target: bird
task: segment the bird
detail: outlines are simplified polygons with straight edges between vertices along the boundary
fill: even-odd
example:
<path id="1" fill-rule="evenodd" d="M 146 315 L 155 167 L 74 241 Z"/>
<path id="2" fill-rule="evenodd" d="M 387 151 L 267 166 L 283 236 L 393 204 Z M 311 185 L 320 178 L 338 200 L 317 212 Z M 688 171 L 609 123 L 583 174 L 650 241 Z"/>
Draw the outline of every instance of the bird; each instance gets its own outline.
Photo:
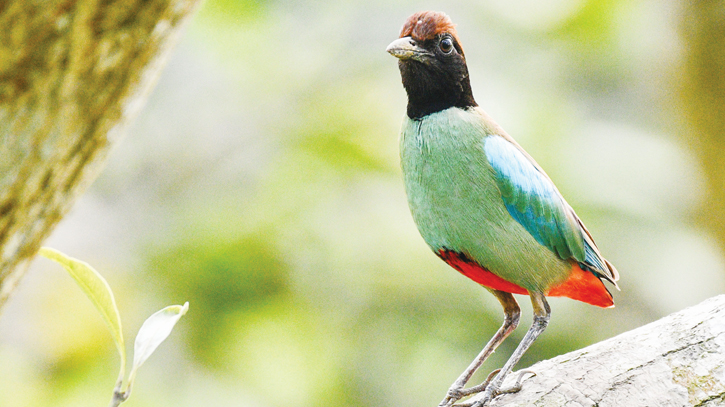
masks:
<path id="1" fill-rule="evenodd" d="M 450 407 L 460 399 L 478 393 L 472 406 L 483 407 L 499 394 L 519 391 L 523 374 L 535 372 L 522 371 L 512 389 L 501 388 L 505 378 L 548 324 L 551 312 L 546 296 L 566 297 L 604 308 L 614 307 L 613 296 L 602 281 L 607 281 L 618 289 L 619 272 L 600 252 L 590 233 L 549 177 L 533 158 L 478 105 L 473 96 L 465 55 L 456 29 L 449 16 L 442 12 L 422 11 L 412 15 L 405 21 L 398 38 L 387 47 L 387 52 L 398 59 L 399 70 L 408 101 L 399 140 L 401 167 L 408 202 L 413 219 L 422 237 L 435 254 L 451 267 L 491 292 L 503 306 L 504 323 L 470 365 L 450 387 L 439 407 Z M 511 356 L 501 369 L 494 370 L 481 385 L 464 388 L 473 374 L 518 325 L 521 311 L 513 294 L 529 295 L 533 308 L 533 323 Z"/>

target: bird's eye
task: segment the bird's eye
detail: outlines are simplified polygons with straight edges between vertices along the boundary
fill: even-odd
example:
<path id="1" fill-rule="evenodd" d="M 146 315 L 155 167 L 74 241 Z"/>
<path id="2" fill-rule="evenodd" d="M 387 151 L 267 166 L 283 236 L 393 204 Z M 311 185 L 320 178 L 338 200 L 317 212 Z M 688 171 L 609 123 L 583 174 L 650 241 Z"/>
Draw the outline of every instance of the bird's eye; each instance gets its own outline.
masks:
<path id="1" fill-rule="evenodd" d="M 451 38 L 445 37 L 447 38 L 444 38 L 440 41 L 439 46 L 440 49 L 443 53 L 448 54 L 453 50 L 453 43 Z"/>

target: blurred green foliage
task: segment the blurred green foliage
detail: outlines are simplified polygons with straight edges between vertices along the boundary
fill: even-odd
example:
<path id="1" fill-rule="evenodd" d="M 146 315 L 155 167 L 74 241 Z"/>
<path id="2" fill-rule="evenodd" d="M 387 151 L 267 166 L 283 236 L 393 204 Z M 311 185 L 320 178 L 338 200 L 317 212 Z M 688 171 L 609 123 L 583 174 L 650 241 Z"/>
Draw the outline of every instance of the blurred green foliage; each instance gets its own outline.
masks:
<path id="1" fill-rule="evenodd" d="M 288 282 L 288 269 L 275 251 L 274 240 L 264 239 L 261 235 L 232 241 L 221 241 L 202 238 L 176 242 L 177 246 L 159 248 L 151 252 L 145 281 L 153 282 L 154 294 L 164 298 L 193 298 L 198 312 L 188 314 L 190 329 L 187 344 L 191 356 L 199 362 L 210 366 L 223 367 L 228 360 L 228 338 L 222 328 L 233 319 L 256 319 L 259 313 L 265 314 L 270 307 L 289 306 L 292 299 Z"/>
<path id="2" fill-rule="evenodd" d="M 398 168 L 397 138 L 406 102 L 395 59 L 383 52 L 409 14 L 430 7 L 429 3 L 248 1 L 207 0 L 176 50 L 154 94 L 103 174 L 48 243 L 108 271 L 129 333 L 137 330 L 145 315 L 165 304 L 189 301 L 193 310 L 159 353 L 145 365 L 128 406 L 181 406 L 434 405 L 501 323 L 502 312 L 495 298 L 440 262 L 423 243 L 409 215 Z M 604 255 L 620 269 L 622 293 L 614 292 L 617 309 L 603 310 L 565 299 L 552 299 L 552 324 L 520 363 L 519 368 L 620 333 L 724 291 L 725 269 L 721 247 L 692 221 L 707 191 L 697 159 L 678 135 L 671 100 L 680 78 L 679 6 L 667 2 L 571 0 L 544 2 L 522 0 L 437 4 L 455 20 L 465 48 L 476 99 L 548 172 L 593 233 Z M 0 406 L 87 405 L 105 400 L 114 375 L 111 344 L 105 347 L 69 293 L 42 268 L 35 268 L 0 318 Z M 522 298 L 522 325 L 473 379 L 481 380 L 509 356 L 532 317 L 527 298 Z"/>

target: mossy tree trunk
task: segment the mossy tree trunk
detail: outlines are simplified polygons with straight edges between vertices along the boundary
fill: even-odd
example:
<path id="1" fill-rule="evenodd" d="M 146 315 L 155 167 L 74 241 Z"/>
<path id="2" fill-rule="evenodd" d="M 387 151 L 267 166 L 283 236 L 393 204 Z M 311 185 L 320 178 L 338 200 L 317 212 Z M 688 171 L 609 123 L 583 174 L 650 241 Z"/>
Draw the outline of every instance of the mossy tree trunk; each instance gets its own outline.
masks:
<path id="1" fill-rule="evenodd" d="M 201 0 L 0 0 L 0 146 L 0 307 L 4 304 L 43 241 L 98 173 L 110 148 L 117 142 L 125 125 L 142 103 L 153 84 L 176 37 Z"/>
<path id="2" fill-rule="evenodd" d="M 684 75 L 681 82 L 681 95 L 678 113 L 683 112 L 689 128 L 684 131 L 686 141 L 696 153 L 706 177 L 708 193 L 700 221 L 716 237 L 723 252 L 725 252 L 725 0 L 693 0 L 684 2 L 680 31 L 684 44 Z"/>

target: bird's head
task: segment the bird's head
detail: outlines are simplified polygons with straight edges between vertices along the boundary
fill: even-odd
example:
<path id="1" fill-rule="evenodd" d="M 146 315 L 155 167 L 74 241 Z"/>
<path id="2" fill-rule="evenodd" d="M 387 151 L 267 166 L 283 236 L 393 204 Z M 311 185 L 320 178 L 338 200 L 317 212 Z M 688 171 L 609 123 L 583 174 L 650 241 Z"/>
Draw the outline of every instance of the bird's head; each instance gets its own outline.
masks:
<path id="1" fill-rule="evenodd" d="M 407 19 L 400 33 L 400 37 L 388 46 L 387 52 L 398 58 L 403 84 L 408 95 L 408 117 L 415 119 L 452 107 L 468 108 L 477 105 L 472 95 L 465 56 L 453 23 L 446 14 L 432 11 L 422 11 L 414 14 Z"/>

